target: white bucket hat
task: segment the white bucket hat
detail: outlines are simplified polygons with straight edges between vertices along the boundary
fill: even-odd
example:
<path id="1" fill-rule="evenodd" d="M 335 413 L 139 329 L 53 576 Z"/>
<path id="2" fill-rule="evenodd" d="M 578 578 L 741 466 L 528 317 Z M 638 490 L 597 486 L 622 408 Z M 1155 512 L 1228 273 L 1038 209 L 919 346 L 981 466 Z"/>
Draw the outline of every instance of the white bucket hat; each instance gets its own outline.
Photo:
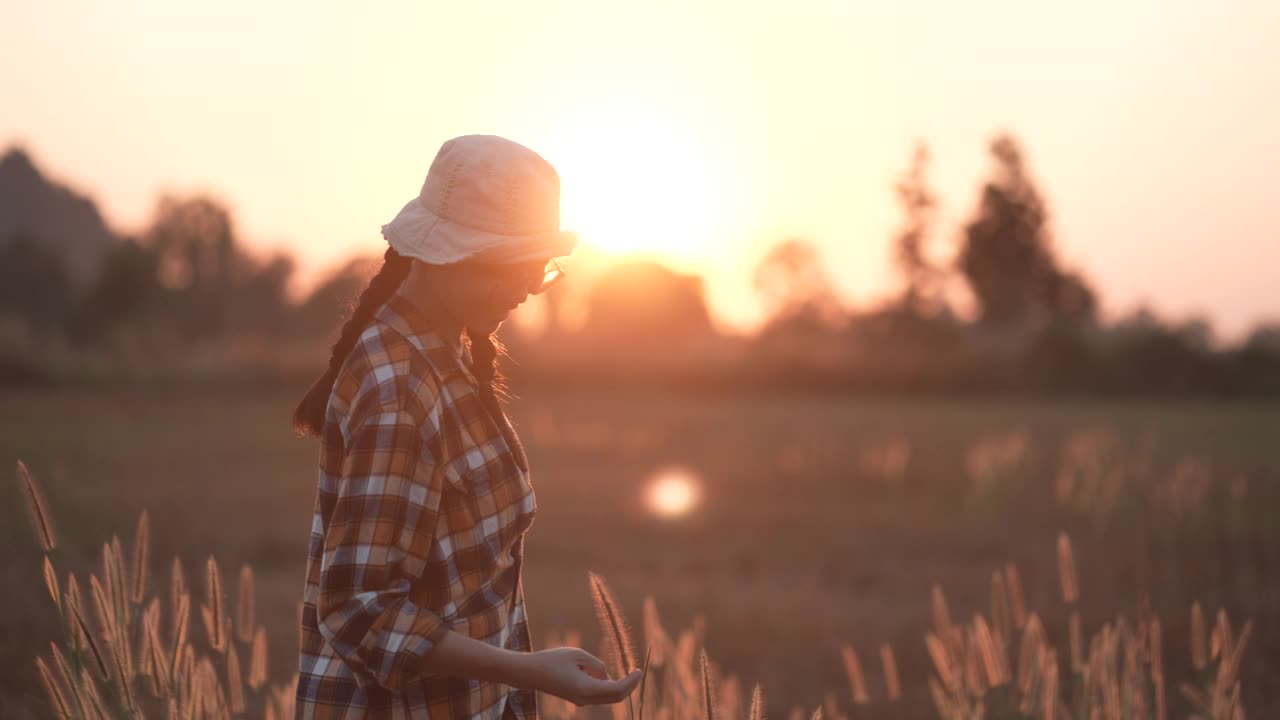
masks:
<path id="1" fill-rule="evenodd" d="M 509 264 L 570 254 L 578 242 L 578 234 L 559 227 L 560 177 L 550 163 L 529 148 L 499 136 L 474 134 L 456 137 L 444 142 L 433 160 L 419 195 L 408 202 L 391 222 L 382 226 L 382 234 L 396 252 L 433 264 L 449 264 L 465 261 Z"/>

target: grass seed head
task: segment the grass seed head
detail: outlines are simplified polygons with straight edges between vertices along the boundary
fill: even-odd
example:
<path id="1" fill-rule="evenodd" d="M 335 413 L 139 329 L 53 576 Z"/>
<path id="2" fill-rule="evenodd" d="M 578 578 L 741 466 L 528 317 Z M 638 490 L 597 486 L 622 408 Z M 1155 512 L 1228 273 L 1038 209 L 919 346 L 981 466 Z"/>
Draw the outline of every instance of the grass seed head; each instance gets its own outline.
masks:
<path id="1" fill-rule="evenodd" d="M 753 690 L 751 705 L 748 715 L 748 720 L 764 720 L 765 704 L 764 692 L 760 684 L 756 683 Z"/>
<path id="2" fill-rule="evenodd" d="M 870 701 L 860 661 L 852 644 L 845 643 L 841 649 L 842 659 L 850 687 L 852 700 L 856 704 L 865 704 Z"/>
<path id="3" fill-rule="evenodd" d="M 249 684 L 252 689 L 257 690 L 267 683 L 267 638 L 264 626 L 259 625 L 254 634 L 249 674 Z"/>
<path id="4" fill-rule="evenodd" d="M 1202 671 L 1207 666 L 1208 660 L 1205 619 L 1202 609 L 1198 601 L 1192 603 L 1190 621 L 1190 647 L 1192 664 L 1195 670 Z"/>
<path id="5" fill-rule="evenodd" d="M 17 460 L 17 473 L 24 497 L 29 517 L 36 535 L 37 542 L 45 552 L 52 552 L 56 547 L 56 534 L 42 489 L 31 474 L 27 466 L 22 460 Z"/>
<path id="6" fill-rule="evenodd" d="M 589 571 L 589 584 L 596 614 L 604 635 L 609 640 L 609 654 L 619 677 L 623 676 L 636 667 L 635 650 L 623 614 L 602 576 Z"/>
<path id="7" fill-rule="evenodd" d="M 49 698 L 59 717 L 67 718 L 73 716 L 67 697 L 42 657 L 36 657 L 36 664 L 41 682 Z"/>
<path id="8" fill-rule="evenodd" d="M 880 646 L 880 652 L 888 697 L 890 701 L 895 701 L 901 698 L 901 687 L 895 657 L 892 648 L 887 642 Z"/>
<path id="9" fill-rule="evenodd" d="M 704 648 L 699 650 L 699 665 L 701 678 L 703 702 L 703 712 L 705 720 L 715 720 L 716 715 L 715 702 L 715 696 L 713 692 L 713 683 L 711 675 L 710 661 Z"/>
<path id="10" fill-rule="evenodd" d="M 1069 604 L 1077 602 L 1079 595 L 1076 567 L 1069 537 L 1064 532 L 1059 534 L 1057 545 L 1060 582 L 1064 601 Z"/>
<path id="11" fill-rule="evenodd" d="M 232 712 L 236 714 L 244 713 L 245 707 L 245 701 L 239 657 L 233 644 L 229 644 L 227 654 L 227 661 L 226 670 L 229 705 Z"/>
<path id="12" fill-rule="evenodd" d="M 43 561 L 43 574 L 45 585 L 56 607 L 62 608 L 62 601 L 57 576 L 49 556 L 45 555 Z"/>
<path id="13" fill-rule="evenodd" d="M 205 618 L 210 646 L 215 650 L 221 652 L 225 650 L 226 644 L 223 597 L 220 576 L 220 571 L 215 557 L 211 554 L 206 563 L 206 587 L 208 599 L 208 613 Z"/>
<path id="14" fill-rule="evenodd" d="M 139 605 L 144 599 L 147 574 L 147 569 L 149 546 L 149 517 L 145 508 L 139 515 L 135 531 L 133 547 L 130 601 Z"/>
<path id="15" fill-rule="evenodd" d="M 251 643 L 255 627 L 254 620 L 254 580 L 252 568 L 246 563 L 240 569 L 238 602 L 237 611 L 237 632 L 239 640 L 243 643 Z"/>

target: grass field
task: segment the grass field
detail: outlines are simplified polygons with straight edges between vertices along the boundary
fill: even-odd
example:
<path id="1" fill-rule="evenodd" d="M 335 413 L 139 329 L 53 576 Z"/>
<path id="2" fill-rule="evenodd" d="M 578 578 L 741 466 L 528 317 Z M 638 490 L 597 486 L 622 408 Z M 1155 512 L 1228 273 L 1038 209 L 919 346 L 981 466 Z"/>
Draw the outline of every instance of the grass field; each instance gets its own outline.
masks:
<path id="1" fill-rule="evenodd" d="M 510 412 L 530 455 L 539 513 L 528 537 L 524 580 L 535 644 L 570 628 L 581 631 L 585 647 L 596 653 L 600 639 L 587 582 L 588 570 L 604 575 L 639 636 L 642 600 L 650 594 L 668 628 L 685 628 L 703 614 L 707 653 L 746 687 L 764 686 L 770 717 L 782 718 L 798 705 L 811 712 L 832 691 L 850 717 L 934 717 L 926 680 L 933 671 L 923 638 L 931 623 L 930 588 L 940 586 L 959 620 L 987 611 L 992 571 L 1012 561 L 1020 570 L 1028 606 L 1038 611 L 1054 644 L 1065 643 L 1068 613 L 1060 595 L 1054 547 L 1060 530 L 1070 534 L 1080 575 L 1080 613 L 1088 633 L 1120 614 L 1133 618 L 1145 597 L 1163 620 L 1170 688 L 1189 678 L 1188 611 L 1195 599 L 1212 615 L 1224 607 L 1238 626 L 1251 617 L 1256 625 L 1241 668 L 1243 695 L 1251 718 L 1280 710 L 1280 406 L 1066 401 L 894 400 L 795 394 L 681 396 L 655 391 L 549 392 L 519 388 Z M 127 542 L 140 509 L 150 511 L 153 558 L 180 556 L 191 569 L 215 552 L 229 578 L 247 561 L 257 573 L 259 615 L 268 625 L 271 677 L 279 683 L 295 670 L 296 615 L 314 494 L 317 442 L 292 435 L 287 418 L 302 388 L 173 388 L 0 390 L 0 457 L 12 476 L 15 460 L 24 459 L 44 488 L 60 536 L 59 570 L 93 571 L 112 532 Z M 0 615 L 0 717 L 23 717 L 44 706 L 32 659 L 58 637 L 55 613 L 40 583 L 40 555 L 25 519 L 16 482 L 0 506 L 4 610 Z M 684 516 L 664 517 L 651 510 L 646 491 L 656 476 L 677 471 L 695 482 L 700 501 Z M 852 709 L 840 648 L 847 643 L 860 650 L 872 689 L 870 705 Z M 902 700 L 887 701 L 875 650 L 884 642 L 893 646 L 902 679 Z M 1169 690 L 1171 717 L 1185 717 L 1189 709 L 1176 690 Z"/>

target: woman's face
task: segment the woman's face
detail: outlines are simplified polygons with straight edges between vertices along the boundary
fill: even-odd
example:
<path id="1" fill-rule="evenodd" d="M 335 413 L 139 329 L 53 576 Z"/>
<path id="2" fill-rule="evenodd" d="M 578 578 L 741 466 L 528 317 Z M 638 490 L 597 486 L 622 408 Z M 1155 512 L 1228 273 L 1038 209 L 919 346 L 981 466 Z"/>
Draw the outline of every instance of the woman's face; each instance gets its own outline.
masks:
<path id="1" fill-rule="evenodd" d="M 451 313 L 460 320 L 465 327 L 487 333 L 495 331 L 514 309 L 527 300 L 531 289 L 540 281 L 549 257 L 532 261 L 513 264 L 477 264 L 463 263 L 432 267 L 431 285 Z"/>

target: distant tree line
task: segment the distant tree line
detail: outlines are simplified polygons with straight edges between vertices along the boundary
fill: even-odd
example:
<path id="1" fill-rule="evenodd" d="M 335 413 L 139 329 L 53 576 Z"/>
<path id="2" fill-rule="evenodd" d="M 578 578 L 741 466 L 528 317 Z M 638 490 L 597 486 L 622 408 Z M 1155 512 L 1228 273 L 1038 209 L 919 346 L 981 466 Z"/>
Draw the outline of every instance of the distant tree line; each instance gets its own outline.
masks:
<path id="1" fill-rule="evenodd" d="M 918 142 L 909 168 L 894 186 L 905 219 L 892 244 L 902 290 L 876 307 L 854 311 L 843 306 L 832 278 L 840 271 L 824 261 L 815 245 L 802 238 L 785 238 L 759 259 L 751 279 L 769 319 L 755 337 L 734 341 L 715 332 L 700 279 L 649 260 L 618 262 L 595 273 L 572 271 L 586 321 L 568 332 L 556 321 L 567 303 L 562 286 L 547 303 L 550 322 L 545 342 L 502 331 L 526 371 L 567 367 L 566 376 L 640 374 L 660 366 L 723 381 L 901 391 L 1033 391 L 1103 393 L 1193 393 L 1244 396 L 1280 394 L 1280 324 L 1260 326 L 1238 347 L 1216 348 L 1206 321 L 1168 322 L 1145 308 L 1108 325 L 1099 320 L 1098 295 L 1082 272 L 1065 266 L 1055 251 L 1045 202 L 1030 177 L 1021 148 L 1012 136 L 1001 133 L 989 145 L 995 168 L 948 258 L 932 242 L 938 198 L 927 182 L 929 149 Z M 41 376 L 43 359 L 38 351 L 15 349 L 19 339 L 52 336 L 65 340 L 71 353 L 125 342 L 140 352 L 166 353 L 254 336 L 278 343 L 309 340 L 318 348 L 333 335 L 372 271 L 377 257 L 353 258 L 326 277 L 300 302 L 287 295 L 296 264 L 286 253 L 258 258 L 243 246 L 230 211 L 213 197 L 162 195 L 141 234 L 95 241 L 92 265 L 69 234 L 107 234 L 90 203 L 63 188 L 50 189 L 24 156 L 0 158 L 0 381 Z M 971 299 L 971 310 L 963 314 L 954 307 L 958 293 Z M 46 220 L 75 214 L 71 229 Z M 43 207 L 43 216 L 26 212 L 33 203 Z"/>
<path id="2" fill-rule="evenodd" d="M 1002 132 L 989 143 L 996 171 L 983 187 L 975 214 L 962 228 L 960 245 L 944 260 L 927 251 L 938 199 L 927 183 L 928 147 L 918 141 L 910 167 L 895 187 L 905 220 L 894 240 L 894 257 L 902 282 L 902 292 L 876 308 L 852 313 L 841 308 L 825 264 L 813 244 L 796 237 L 775 245 L 756 267 L 755 287 L 774 310 L 751 354 L 764 374 L 791 373 L 799 382 L 837 383 L 860 388 L 1049 391 L 1094 393 L 1280 395 L 1280 324 L 1261 324 L 1239 346 L 1215 349 L 1210 324 L 1198 318 L 1177 324 L 1161 319 L 1150 308 L 1140 308 L 1109 325 L 1100 322 L 1097 293 L 1082 273 L 1064 266 L 1054 250 L 1046 205 L 1031 179 L 1016 138 Z M 957 287 L 972 299 L 972 319 L 961 319 L 946 290 Z M 811 359 L 824 354 L 833 361 L 815 370 Z"/>
<path id="3" fill-rule="evenodd" d="M 141 237 L 122 236 L 104 256 L 98 276 L 78 292 L 70 281 L 62 256 L 30 231 L 20 229 L 0 244 L 0 311 L 22 317 L 34 330 L 62 332 L 77 343 L 95 343 L 119 331 L 146 332 L 179 344 L 224 337 L 240 333 L 264 333 L 299 336 L 329 333 L 349 298 L 360 290 L 362 263 L 356 260 L 314 290 L 300 305 L 290 302 L 286 291 L 296 263 L 285 253 L 257 260 L 239 242 L 230 212 L 214 199 L 200 195 L 183 198 L 167 195 L 160 198 L 151 226 Z"/>
<path id="4" fill-rule="evenodd" d="M 45 179 L 22 149 L 13 149 L 0 158 L 0 381 L 14 383 L 58 377 L 66 359 L 98 353 L 119 364 L 139 362 L 139 357 L 162 366 L 168 358 L 251 337 L 282 346 L 296 341 L 327 340 L 371 273 L 375 257 L 353 258 L 322 280 L 300 303 L 287 294 L 296 267 L 293 258 L 283 252 L 261 258 L 244 247 L 229 208 L 211 195 L 161 195 L 145 228 L 135 235 L 118 236 L 105 226 L 92 202 L 70 189 Z"/>

